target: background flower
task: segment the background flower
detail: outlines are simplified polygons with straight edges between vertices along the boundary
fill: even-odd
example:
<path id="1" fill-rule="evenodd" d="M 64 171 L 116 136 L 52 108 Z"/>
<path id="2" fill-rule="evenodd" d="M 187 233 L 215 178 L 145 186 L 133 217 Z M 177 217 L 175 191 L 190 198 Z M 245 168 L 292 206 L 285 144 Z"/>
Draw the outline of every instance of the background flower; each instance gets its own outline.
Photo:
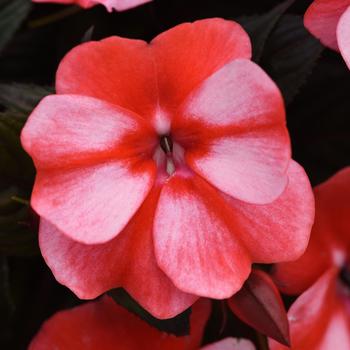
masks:
<path id="1" fill-rule="evenodd" d="M 336 174 L 324 183 L 315 188 L 316 210 L 316 216 L 310 243 L 304 255 L 296 261 L 277 265 L 274 275 L 277 282 L 283 292 L 290 294 L 301 294 L 291 307 L 288 313 L 291 332 L 291 349 L 305 350 L 310 349 L 328 349 L 336 346 L 337 349 L 344 350 L 350 348 L 350 314 L 349 303 L 350 281 L 349 277 L 350 239 L 349 231 L 350 227 L 348 217 L 350 210 L 350 168 L 345 168 Z M 271 340 L 271 350 L 288 349 Z"/>
<path id="2" fill-rule="evenodd" d="M 100 4 L 104 5 L 107 9 L 109 11 L 115 10 L 119 11 L 123 11 L 140 5 L 152 1 L 150 0 L 32 0 L 35 2 L 42 3 L 46 3 L 71 4 L 76 4 L 84 8 L 89 8 L 96 5 Z"/>
<path id="3" fill-rule="evenodd" d="M 324 44 L 332 49 L 340 51 L 349 68 L 350 68 L 350 0 L 315 0 L 310 6 L 305 14 L 304 20 L 306 28 Z"/>
<path id="4" fill-rule="evenodd" d="M 29 350 L 41 350 L 53 348 L 60 350 L 112 350 L 117 348 L 121 350 L 137 350 L 141 349 L 160 350 L 198 350 L 201 343 L 205 325 L 210 313 L 210 302 L 205 300 L 198 301 L 193 308 L 191 318 L 191 332 L 188 336 L 177 337 L 159 331 L 118 305 L 109 297 L 105 296 L 100 300 L 88 303 L 69 310 L 59 312 L 46 321 L 29 346 Z M 207 346 L 202 350 L 254 350 L 254 345 L 247 340 L 239 340 L 228 338 Z"/>

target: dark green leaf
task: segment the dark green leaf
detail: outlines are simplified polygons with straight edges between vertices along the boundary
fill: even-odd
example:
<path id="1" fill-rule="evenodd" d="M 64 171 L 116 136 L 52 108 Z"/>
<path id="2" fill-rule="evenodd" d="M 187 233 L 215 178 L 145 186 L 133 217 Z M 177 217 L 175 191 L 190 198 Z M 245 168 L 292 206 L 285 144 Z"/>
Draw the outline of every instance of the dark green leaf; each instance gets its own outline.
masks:
<path id="1" fill-rule="evenodd" d="M 81 43 L 83 43 L 91 41 L 92 39 L 95 28 L 95 26 L 93 25 L 89 27 L 84 34 L 81 40 Z"/>
<path id="2" fill-rule="evenodd" d="M 21 113 L 29 114 L 39 102 L 42 98 L 49 94 L 53 93 L 53 88 L 45 86 L 40 86 L 32 84 L 23 84 L 14 83 L 10 84 L 0 84 L 0 104 L 11 111 L 15 111 Z"/>
<path id="3" fill-rule="evenodd" d="M 14 198 L 23 196 L 23 192 L 17 187 L 13 186 L 0 191 L 0 254 L 8 255 L 32 255 L 38 253 L 37 234 L 37 228 L 35 222 L 35 215 L 30 208 L 29 205 L 23 204 L 18 201 L 14 200 Z"/>
<path id="4" fill-rule="evenodd" d="M 286 104 L 290 103 L 312 70 L 322 51 L 323 47 L 318 40 L 313 38 L 304 27 L 302 17 L 295 15 L 284 15 L 280 20 L 267 42 L 261 60 L 261 65 L 275 81 L 281 90 L 285 100 Z"/>
<path id="5" fill-rule="evenodd" d="M 29 13 L 31 6 L 31 0 L 10 0 L 3 3 L 2 7 L 0 4 L 0 51 L 5 46 L 12 37 L 23 21 Z"/>
<path id="6" fill-rule="evenodd" d="M 32 183 L 34 175 L 34 168 L 30 158 L 23 149 L 20 142 L 20 131 L 26 118 L 27 114 L 20 115 L 13 112 L 0 113 L 0 177 L 2 181 L 1 187 L 7 183 L 11 184 L 15 183 L 26 186 L 30 185 Z"/>
<path id="7" fill-rule="evenodd" d="M 124 289 L 120 288 L 109 291 L 108 293 L 116 302 L 145 321 L 152 326 L 164 332 L 170 333 L 179 336 L 184 336 L 189 334 L 190 330 L 190 319 L 191 309 L 188 309 L 181 314 L 173 318 L 161 320 L 156 318 L 144 309 L 133 299 L 129 295 Z"/>
<path id="8" fill-rule="evenodd" d="M 52 93 L 52 89 L 48 87 L 43 87 L 31 84 L 0 84 L 0 104 L 5 108 L 4 112 L 0 113 L 0 177 L 2 180 L 2 187 L 7 182 L 24 185 L 28 187 L 32 184 L 34 175 L 34 167 L 30 158 L 23 149 L 20 142 L 20 132 L 29 114 L 44 96 Z"/>
<path id="9" fill-rule="evenodd" d="M 253 54 L 253 61 L 259 62 L 260 59 L 263 52 L 264 46 L 268 37 L 274 28 L 280 18 L 285 12 L 294 2 L 296 0 L 286 0 L 274 8 L 270 11 L 264 14 L 260 15 L 247 16 L 236 19 L 244 28 L 248 33 L 252 42 Z"/>

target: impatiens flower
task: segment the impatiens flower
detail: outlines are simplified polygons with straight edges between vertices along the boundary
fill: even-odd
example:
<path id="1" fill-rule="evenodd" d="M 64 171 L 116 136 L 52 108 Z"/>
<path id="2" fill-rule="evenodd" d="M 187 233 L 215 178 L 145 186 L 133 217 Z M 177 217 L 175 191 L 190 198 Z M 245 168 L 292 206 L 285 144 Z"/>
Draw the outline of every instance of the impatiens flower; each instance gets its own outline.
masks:
<path id="1" fill-rule="evenodd" d="M 210 306 L 207 300 L 201 300 L 194 305 L 191 316 L 190 335 L 179 337 L 162 332 L 143 321 L 117 304 L 109 296 L 105 296 L 99 300 L 87 303 L 69 310 L 59 312 L 44 323 L 42 327 L 29 346 L 29 350 L 46 350 L 50 349 L 61 350 L 141 350 L 198 350 L 202 341 L 203 330 L 210 312 Z M 247 340 L 239 340 L 231 338 L 227 338 L 203 348 L 202 350 L 254 350 L 253 344 Z"/>
<path id="2" fill-rule="evenodd" d="M 130 9 L 140 5 L 152 1 L 150 0 L 32 0 L 35 2 L 42 3 L 46 3 L 71 4 L 76 4 L 84 8 L 89 8 L 94 6 L 100 4 L 104 5 L 110 12 L 113 10 L 122 11 Z"/>
<path id="3" fill-rule="evenodd" d="M 302 254 L 307 244 L 313 219 L 313 196 L 308 179 L 302 168 L 292 160 L 282 97 L 276 85 L 251 59 L 251 48 L 248 36 L 237 23 L 220 19 L 210 19 L 180 25 L 158 36 L 149 44 L 142 41 L 111 37 L 98 42 L 85 43 L 72 50 L 63 60 L 58 69 L 56 83 L 57 95 L 46 97 L 33 112 L 22 132 L 22 144 L 33 159 L 38 172 L 30 203 L 41 218 L 39 238 L 42 254 L 58 281 L 67 286 L 82 299 L 94 298 L 107 290 L 122 286 L 147 310 L 159 319 L 173 317 L 187 308 L 200 296 L 222 299 L 230 297 L 239 290 L 249 274 L 253 262 L 269 263 L 294 259 Z"/>
<path id="4" fill-rule="evenodd" d="M 350 211 L 350 166 L 339 172 L 327 181 L 315 188 L 316 212 L 315 224 L 311 236 L 310 244 L 302 257 L 294 262 L 278 264 L 275 271 L 275 278 L 279 285 L 281 290 L 289 294 L 297 294 L 304 292 L 293 304 L 288 313 L 291 335 L 291 350 L 326 350 L 330 349 L 345 350 L 350 349 L 350 225 L 349 217 Z M 287 348 L 275 342 L 271 342 L 271 350 L 281 350 Z"/>
<path id="5" fill-rule="evenodd" d="M 330 48 L 341 52 L 342 56 L 350 69 L 350 0 L 315 0 L 310 6 L 305 14 L 304 21 L 306 28 L 326 46 Z"/>

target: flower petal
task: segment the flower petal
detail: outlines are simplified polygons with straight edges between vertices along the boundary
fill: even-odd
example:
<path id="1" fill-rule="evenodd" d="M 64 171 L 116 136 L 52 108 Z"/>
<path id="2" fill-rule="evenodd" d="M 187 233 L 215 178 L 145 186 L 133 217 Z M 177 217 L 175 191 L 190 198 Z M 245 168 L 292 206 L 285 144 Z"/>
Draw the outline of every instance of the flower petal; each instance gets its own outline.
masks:
<path id="1" fill-rule="evenodd" d="M 73 239 L 87 243 L 102 243 L 116 236 L 124 227 L 142 203 L 153 184 L 155 173 L 155 166 L 152 160 L 143 160 L 138 152 L 147 151 L 146 142 L 142 141 L 143 137 L 148 138 L 145 126 L 137 116 L 116 106 L 89 97 L 77 96 L 60 96 L 56 95 L 45 98 L 32 114 L 23 130 L 21 137 L 24 148 L 34 159 L 38 172 L 32 196 L 31 203 L 37 213 Z M 129 133 L 139 136 L 131 140 Z"/>
<path id="2" fill-rule="evenodd" d="M 237 23 L 220 19 L 209 19 L 195 22 L 182 24 L 161 34 L 153 40 L 150 46 L 142 41 L 113 37 L 97 42 L 91 42 L 80 45 L 69 52 L 62 61 L 57 71 L 56 84 L 57 94 L 75 94 L 91 96 L 113 103 L 142 115 L 147 119 L 156 116 L 156 120 L 164 118 L 163 109 L 173 112 L 190 91 L 203 80 L 230 60 L 239 57 L 250 58 L 251 52 L 249 37 Z"/>
<path id="3" fill-rule="evenodd" d="M 200 349 L 202 350 L 255 350 L 255 347 L 252 342 L 246 339 L 228 338 L 226 338 L 222 340 L 206 346 L 202 348 Z"/>
<path id="4" fill-rule="evenodd" d="M 137 113 L 142 116 L 146 117 L 153 114 L 157 101 L 157 86 L 153 58 L 147 43 L 140 40 L 134 40 L 117 37 L 111 37 L 98 42 L 90 42 L 77 46 L 68 53 L 61 62 L 58 69 L 56 77 L 56 90 L 58 94 L 76 94 L 94 97 L 110 102 Z"/>
<path id="5" fill-rule="evenodd" d="M 237 227 L 241 227 L 240 231 L 245 233 L 240 236 L 249 251 L 255 262 L 270 263 L 283 261 L 294 260 L 300 256 L 306 249 L 314 219 L 314 201 L 312 189 L 309 180 L 302 167 L 292 160 L 289 165 L 288 176 L 288 186 L 278 199 L 269 204 L 263 205 L 255 205 L 236 200 L 228 196 L 225 197 L 232 207 L 232 217 Z"/>
<path id="6" fill-rule="evenodd" d="M 99 300 L 81 305 L 72 309 L 58 312 L 42 325 L 40 330 L 29 346 L 29 350 L 44 350 L 48 349 L 73 350 L 137 350 L 141 349 L 150 350 L 162 350 L 166 349 L 173 350 L 179 349 L 184 350 L 196 350 L 200 344 L 205 324 L 209 315 L 210 307 L 206 300 L 202 300 L 195 304 L 191 316 L 191 335 L 183 337 L 175 337 L 162 332 L 151 326 L 117 304 L 110 297 L 106 296 Z"/>
<path id="7" fill-rule="evenodd" d="M 155 170 L 152 162 L 141 164 L 136 168 L 132 169 L 122 162 L 113 161 L 106 163 L 87 167 L 72 169 L 40 171 L 37 175 L 30 204 L 39 215 L 48 221 L 73 240 L 88 244 L 94 244 L 107 242 L 119 234 L 143 202 L 153 184 Z"/>
<path id="8" fill-rule="evenodd" d="M 186 96 L 199 84 L 214 72 L 220 68 L 225 64 L 235 58 L 251 58 L 251 46 L 249 38 L 247 34 L 238 23 L 218 18 L 201 20 L 192 23 L 185 23 L 177 26 L 157 36 L 151 43 L 156 62 L 161 108 L 169 110 L 176 110 Z"/>
<path id="9" fill-rule="evenodd" d="M 345 11 L 341 17 L 337 27 L 337 35 L 338 45 L 341 53 L 346 63 L 350 70 L 350 0 L 349 2 L 349 6 L 346 11 Z"/>
<path id="10" fill-rule="evenodd" d="M 339 20 L 341 16 L 350 4 L 350 0 L 314 0 L 306 12 L 304 18 L 304 24 L 307 29 L 326 46 L 337 51 L 338 47 L 336 34 L 336 30 Z"/>
<path id="11" fill-rule="evenodd" d="M 229 297 L 240 288 L 249 274 L 251 262 L 250 257 L 240 239 L 239 233 L 235 232 L 231 225 L 231 218 L 224 202 L 216 190 L 198 176 L 188 177 L 180 175 L 173 175 L 164 186 L 161 193 L 156 213 L 154 227 L 154 240 L 156 257 L 160 267 L 179 289 L 192 294 L 220 299 Z"/>
<path id="12" fill-rule="evenodd" d="M 148 142 L 152 135 L 152 131 L 139 116 L 116 106 L 94 98 L 74 95 L 52 95 L 43 99 L 30 116 L 21 134 L 21 139 L 24 149 L 30 154 L 34 161 L 37 169 L 63 168 L 104 162 L 113 159 L 134 157 L 152 148 Z M 130 134 L 138 135 L 131 140 Z"/>
<path id="13" fill-rule="evenodd" d="M 337 269 L 330 269 L 319 278 L 316 283 L 300 296 L 291 307 L 288 314 L 290 324 L 292 349 L 304 350 L 315 349 L 333 349 L 346 350 L 350 348 L 350 321 L 349 316 L 346 312 L 345 306 L 342 302 L 337 292 L 337 288 L 336 277 L 338 272 Z M 271 340 L 270 345 L 270 350 L 287 350 L 288 348 Z"/>
<path id="14" fill-rule="evenodd" d="M 148 311 L 157 318 L 171 318 L 188 308 L 198 298 L 184 293 L 177 289 L 169 279 L 158 267 L 155 259 L 152 234 L 154 213 L 159 195 L 159 190 L 153 190 L 125 229 L 115 239 L 103 244 L 87 245 L 73 241 L 45 220 L 41 220 L 39 240 L 42 255 L 58 281 L 72 290 L 80 299 L 91 299 L 111 289 L 121 286 Z"/>
<path id="15" fill-rule="evenodd" d="M 350 204 L 349 200 L 350 194 L 350 166 L 340 171 L 325 182 L 318 186 L 314 189 L 316 209 L 315 214 L 315 221 L 312 231 L 310 242 L 305 253 L 298 260 L 290 262 L 277 264 L 274 268 L 274 278 L 281 291 L 290 294 L 299 294 L 311 286 L 321 275 L 326 269 L 332 266 L 341 267 L 345 261 L 347 248 L 350 240 L 349 235 L 350 226 L 348 218 L 348 214 L 350 211 Z"/>
<path id="16" fill-rule="evenodd" d="M 286 172 L 290 158 L 290 143 L 286 125 L 283 100 L 277 87 L 267 75 L 255 64 L 248 60 L 237 59 L 227 64 L 203 82 L 185 103 L 175 124 L 175 137 L 182 139 L 185 144 L 189 134 L 198 138 L 195 147 L 190 147 L 186 154 L 187 161 L 192 168 L 222 191 L 238 199 L 252 203 L 263 204 L 271 202 L 282 193 L 287 183 Z M 181 125 L 184 132 L 176 137 L 176 130 Z"/>

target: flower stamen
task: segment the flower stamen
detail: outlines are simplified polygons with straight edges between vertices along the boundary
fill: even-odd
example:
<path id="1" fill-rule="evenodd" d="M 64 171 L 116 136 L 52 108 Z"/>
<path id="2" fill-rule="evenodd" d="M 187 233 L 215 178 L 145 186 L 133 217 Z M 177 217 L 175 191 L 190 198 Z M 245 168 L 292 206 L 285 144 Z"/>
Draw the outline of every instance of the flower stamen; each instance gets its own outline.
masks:
<path id="1" fill-rule="evenodd" d="M 171 137 L 169 135 L 165 135 L 160 138 L 160 145 L 164 152 L 168 155 L 172 153 L 173 147 L 173 143 Z"/>

